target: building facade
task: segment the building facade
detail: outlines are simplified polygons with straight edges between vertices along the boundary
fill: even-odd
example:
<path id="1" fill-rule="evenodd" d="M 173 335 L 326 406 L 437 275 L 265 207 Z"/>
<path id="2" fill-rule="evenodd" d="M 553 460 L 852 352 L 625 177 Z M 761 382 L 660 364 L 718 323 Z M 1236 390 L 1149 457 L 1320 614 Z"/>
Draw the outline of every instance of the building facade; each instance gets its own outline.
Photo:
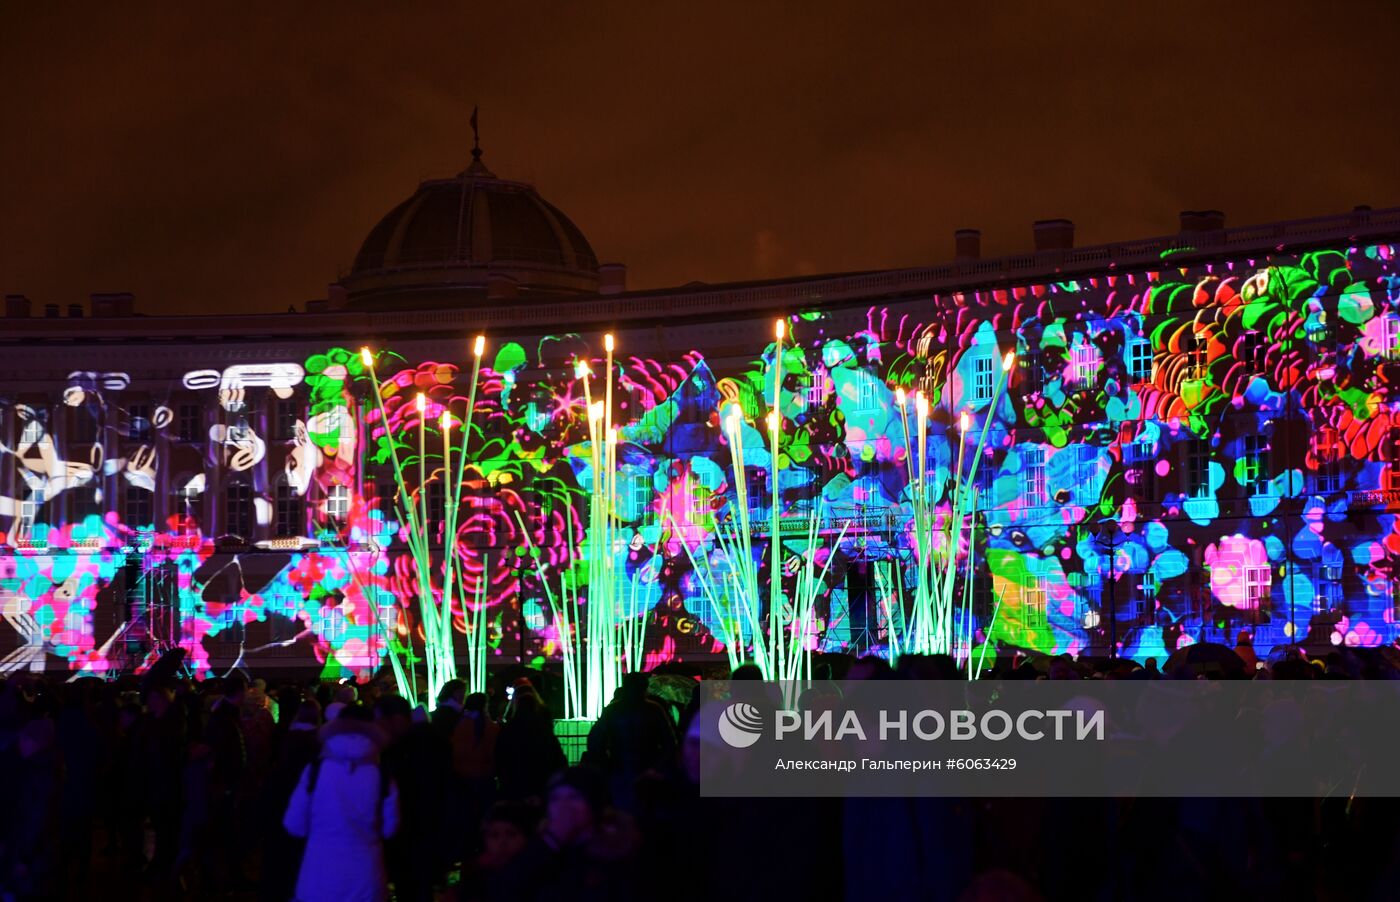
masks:
<path id="1" fill-rule="evenodd" d="M 233 666 L 372 671 L 392 644 L 421 642 L 423 575 L 409 549 L 416 534 L 434 562 L 429 592 L 442 594 L 441 557 L 453 556 L 455 609 L 484 609 L 491 661 L 537 663 L 560 655 L 560 597 L 589 597 L 590 555 L 608 554 L 619 577 L 609 583 L 618 620 L 639 623 L 646 663 L 723 656 L 736 635 L 706 584 L 720 537 L 746 522 L 759 582 L 768 585 L 775 522 L 787 599 L 807 560 L 819 563 L 808 644 L 828 651 L 886 649 L 920 571 L 913 487 L 923 485 L 936 522 L 946 522 L 957 486 L 971 487 L 952 594 L 965 601 L 959 634 L 976 647 L 1162 658 L 1185 644 L 1251 637 L 1256 647 L 1393 644 L 1400 587 L 1400 430 L 1394 386 L 1400 383 L 1400 211 L 1375 211 L 1246 229 L 1226 229 L 1218 214 L 1185 214 L 1176 235 L 1076 250 L 1068 222 L 1037 223 L 1037 250 L 1017 258 L 979 259 L 975 235 L 959 233 L 959 261 L 931 268 L 629 293 L 623 267 L 600 265 L 579 228 L 527 186 L 495 178 L 478 159 L 457 178 L 427 182 L 372 229 L 351 271 L 303 313 L 137 317 L 128 296 L 94 296 L 88 316 L 35 315 L 27 299 L 11 295 L 0 329 L 0 668 L 105 672 L 147 665 L 162 649 L 183 646 L 198 673 Z M 607 479 L 611 526 L 604 544 L 590 524 L 604 404 L 616 437 Z M 766 429 L 778 421 L 776 459 Z"/>

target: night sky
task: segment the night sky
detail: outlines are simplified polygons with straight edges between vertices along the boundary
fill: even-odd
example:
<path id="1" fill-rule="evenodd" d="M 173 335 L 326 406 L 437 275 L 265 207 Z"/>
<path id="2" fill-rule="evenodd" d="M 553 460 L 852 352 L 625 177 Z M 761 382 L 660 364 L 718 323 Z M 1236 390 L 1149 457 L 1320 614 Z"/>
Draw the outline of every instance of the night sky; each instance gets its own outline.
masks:
<path id="1" fill-rule="evenodd" d="M 282 310 L 319 296 L 348 264 L 369 228 L 423 178 L 454 175 L 469 162 L 471 106 L 479 103 L 485 161 L 499 176 L 529 181 L 580 225 L 602 260 L 628 263 L 631 288 L 931 264 L 951 258 L 953 228 L 981 227 L 986 255 L 1027 250 L 1035 218 L 1073 218 L 1081 245 L 1174 232 L 1179 209 L 1223 208 L 1231 225 L 1400 205 L 1400 133 L 1395 52 L 1400 3 L 1175 3 L 1125 12 L 1119 3 L 1017 2 L 938 4 L 599 4 L 446 4 L 218 4 L 227 14 L 172 16 L 173 5 L 92 4 L 80 15 L 68 6 L 8 3 L 0 13 L 0 292 L 27 294 L 37 304 L 82 302 L 90 292 L 131 290 L 144 313 Z"/>

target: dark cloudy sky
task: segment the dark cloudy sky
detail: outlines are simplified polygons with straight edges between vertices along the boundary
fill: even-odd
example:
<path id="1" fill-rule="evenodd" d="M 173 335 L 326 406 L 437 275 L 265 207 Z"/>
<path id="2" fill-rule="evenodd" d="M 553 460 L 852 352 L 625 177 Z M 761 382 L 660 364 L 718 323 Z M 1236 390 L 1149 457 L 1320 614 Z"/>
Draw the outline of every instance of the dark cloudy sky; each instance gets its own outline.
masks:
<path id="1" fill-rule="evenodd" d="M 529 180 L 582 227 L 602 260 L 628 263 L 632 287 L 925 264 L 950 258 L 954 227 L 982 227 L 986 253 L 1026 249 L 1034 218 L 1074 218 L 1080 244 L 1168 233 L 1182 208 L 1221 207 L 1232 225 L 1400 204 L 1400 123 L 1395 56 L 1400 4 L 1295 2 L 1142 4 L 1102 3 L 846 3 L 437 3 L 69 5 L 5 3 L 0 12 L 0 290 L 67 305 L 95 291 L 133 290 L 143 311 L 281 310 L 323 294 L 377 219 L 425 177 L 455 174 L 469 158 L 471 104 L 480 103 L 486 161 L 498 175 Z"/>

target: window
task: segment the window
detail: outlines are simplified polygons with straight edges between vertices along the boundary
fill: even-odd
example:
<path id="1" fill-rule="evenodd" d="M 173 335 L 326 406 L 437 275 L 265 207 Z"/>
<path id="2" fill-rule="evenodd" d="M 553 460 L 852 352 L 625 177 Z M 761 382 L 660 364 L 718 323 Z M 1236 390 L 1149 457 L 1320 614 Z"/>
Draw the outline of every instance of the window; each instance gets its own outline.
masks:
<path id="1" fill-rule="evenodd" d="M 398 621 L 398 609 L 393 596 L 387 592 L 380 594 L 376 600 L 376 605 L 379 623 L 386 633 L 391 636 L 395 634 Z"/>
<path id="2" fill-rule="evenodd" d="M 304 501 L 296 492 L 294 487 L 284 481 L 279 483 L 276 488 L 275 531 L 278 536 L 301 536 L 306 530 Z"/>
<path id="3" fill-rule="evenodd" d="M 809 406 L 821 406 L 825 399 L 829 383 L 829 374 L 823 367 L 818 367 L 812 374 L 810 383 L 806 391 L 806 401 Z"/>
<path id="4" fill-rule="evenodd" d="M 151 414 L 149 405 L 131 405 L 128 409 L 128 417 L 126 437 L 133 440 L 141 439 L 149 433 L 151 427 L 150 418 Z"/>
<path id="5" fill-rule="evenodd" d="M 327 493 L 326 512 L 329 517 L 335 520 L 343 520 L 349 515 L 351 502 L 351 492 L 349 486 L 337 484 L 330 486 Z M 437 482 L 432 485 L 439 485 Z"/>
<path id="6" fill-rule="evenodd" d="M 295 428 L 301 412 L 298 402 L 294 400 L 277 400 L 273 428 L 274 438 L 278 440 L 291 440 L 295 438 Z"/>
<path id="7" fill-rule="evenodd" d="M 1097 484 L 1099 476 L 1098 453 L 1099 449 L 1092 445 L 1079 445 L 1075 450 L 1076 455 L 1075 464 L 1075 481 L 1077 485 L 1091 492 Z"/>
<path id="8" fill-rule="evenodd" d="M 147 527 L 153 525 L 153 494 L 148 490 L 126 483 L 123 490 L 123 520 L 126 526 L 133 528 Z"/>
<path id="9" fill-rule="evenodd" d="M 627 472 L 622 475 L 619 481 L 620 494 L 619 505 L 619 515 L 624 521 L 631 522 L 639 521 L 647 514 L 651 500 L 651 480 L 647 473 Z"/>
<path id="10" fill-rule="evenodd" d="M 1103 587 L 1097 583 L 1089 583 L 1087 577 L 1081 581 L 1081 590 L 1084 600 L 1084 617 L 1081 622 L 1085 629 L 1093 629 L 1098 628 L 1107 630 L 1111 621 L 1103 603 Z"/>
<path id="11" fill-rule="evenodd" d="M 991 400 L 993 394 L 994 362 L 990 356 L 981 355 L 974 358 L 974 372 L 973 401 L 978 402 L 986 402 Z"/>
<path id="12" fill-rule="evenodd" d="M 432 524 L 443 522 L 445 518 L 445 505 L 446 497 L 444 483 L 440 480 L 435 479 L 426 485 L 426 514 L 427 522 L 423 525 L 430 528 Z M 327 512 L 330 513 L 331 507 L 328 499 Z M 348 494 L 346 504 L 346 511 L 348 514 Z M 459 512 L 459 522 L 461 517 Z"/>
<path id="13" fill-rule="evenodd" d="M 1192 380 L 1205 380 L 1207 371 L 1207 352 L 1208 344 L 1207 337 L 1201 333 L 1195 333 L 1192 340 L 1188 358 L 1189 364 L 1186 378 Z"/>
<path id="14" fill-rule="evenodd" d="M 1099 356 L 1097 350 L 1089 339 L 1081 336 L 1073 347 L 1071 354 L 1071 379 L 1074 385 L 1081 389 L 1087 389 L 1094 385 L 1099 364 Z"/>
<path id="15" fill-rule="evenodd" d="M 296 595 L 289 592 L 277 595 L 268 606 L 272 612 L 292 620 L 296 619 L 300 605 L 301 599 Z"/>
<path id="16" fill-rule="evenodd" d="M 32 444 L 41 441 L 44 436 L 44 430 L 42 424 L 36 419 L 31 419 L 25 423 L 21 437 L 21 444 Z"/>
<path id="17" fill-rule="evenodd" d="M 689 483 L 689 490 L 687 494 L 687 519 L 692 523 L 700 523 L 710 514 L 709 493 L 701 484 L 693 480 Z"/>
<path id="18" fill-rule="evenodd" d="M 1147 439 L 1137 439 L 1127 446 L 1127 467 L 1126 480 L 1135 490 L 1135 497 L 1141 500 L 1157 500 L 1157 479 L 1154 443 Z"/>
<path id="19" fill-rule="evenodd" d="M 1156 602 L 1159 586 L 1156 574 L 1149 570 L 1140 575 L 1134 595 L 1132 615 L 1135 620 L 1152 615 L 1156 608 Z"/>
<path id="20" fill-rule="evenodd" d="M 1264 436 L 1254 435 L 1244 436 L 1242 458 L 1240 462 L 1240 482 L 1247 491 L 1255 495 L 1272 495 L 1273 491 L 1270 476 L 1270 449 L 1268 440 Z"/>
<path id="21" fill-rule="evenodd" d="M 547 403 L 539 400 L 532 400 L 525 405 L 525 417 L 528 428 L 535 433 L 543 432 L 549 424 L 550 420 Z"/>
<path id="22" fill-rule="evenodd" d="M 991 448 L 985 450 L 977 468 L 975 476 L 975 487 L 978 494 L 977 502 L 979 506 L 991 505 L 992 501 L 990 496 L 992 491 L 996 474 L 996 469 Z"/>
<path id="23" fill-rule="evenodd" d="M 1312 436 L 1312 449 L 1316 467 L 1315 491 L 1321 494 L 1339 493 L 1342 487 L 1341 460 L 1342 446 L 1337 429 L 1325 425 Z"/>
<path id="24" fill-rule="evenodd" d="M 643 391 L 630 381 L 623 380 L 620 384 L 618 397 L 619 403 L 619 409 L 626 412 L 622 419 L 624 420 L 640 418 L 646 412 L 643 408 Z"/>
<path id="25" fill-rule="evenodd" d="M 1040 351 L 1033 351 L 1017 357 L 1020 376 L 1020 386 L 1022 391 L 1027 394 L 1037 393 L 1043 390 L 1043 369 Z"/>
<path id="26" fill-rule="evenodd" d="M 1152 380 L 1154 376 L 1154 357 L 1151 343 L 1147 339 L 1135 338 L 1129 342 L 1127 352 L 1127 363 L 1130 379 L 1134 382 L 1147 382 Z"/>
<path id="27" fill-rule="evenodd" d="M 1203 440 L 1194 439 L 1189 442 L 1187 452 L 1186 483 L 1183 493 L 1192 498 L 1208 498 L 1210 493 L 1209 476 L 1209 468 L 1210 456 L 1208 446 Z"/>
<path id="28" fill-rule="evenodd" d="M 993 615 L 996 605 L 993 578 L 987 574 L 979 573 L 973 576 L 973 606 L 974 614 L 983 624 L 988 623 Z"/>
<path id="29" fill-rule="evenodd" d="M 184 479 L 184 485 L 180 485 L 180 480 L 177 480 L 177 486 L 172 493 L 171 514 L 183 516 L 193 516 L 196 512 L 195 506 L 198 493 L 192 490 L 188 483 L 188 479 Z"/>
<path id="30" fill-rule="evenodd" d="M 20 512 L 20 518 L 25 527 L 32 527 L 36 521 L 38 513 L 45 501 L 44 491 L 40 489 L 35 489 L 21 501 Z"/>
<path id="31" fill-rule="evenodd" d="M 178 408 L 178 437 L 181 442 L 196 442 L 201 441 L 202 411 L 198 404 L 181 404 Z"/>
<path id="32" fill-rule="evenodd" d="M 1044 449 L 1036 447 L 1024 449 L 1023 456 L 1023 472 L 1024 482 L 1023 493 L 1026 505 L 1035 506 L 1043 505 L 1046 500 L 1046 477 L 1045 454 Z"/>
<path id="33" fill-rule="evenodd" d="M 868 507 L 882 506 L 883 502 L 878 476 L 870 474 L 861 476 L 856 482 L 853 497 L 857 504 Z"/>
<path id="34" fill-rule="evenodd" d="M 98 493 L 92 487 L 84 486 L 65 493 L 65 497 L 69 499 L 71 514 L 68 523 L 81 523 L 91 516 L 102 516 L 104 506 L 100 503 Z"/>
<path id="35" fill-rule="evenodd" d="M 248 441 L 251 436 L 251 431 L 246 416 L 239 415 L 230 422 L 227 429 L 227 442 L 242 443 Z"/>
<path id="36" fill-rule="evenodd" d="M 1047 594 L 1045 585 L 1043 580 L 1037 578 L 1033 584 L 1022 588 L 1023 613 L 1025 625 L 1028 629 L 1039 630 L 1045 629 L 1048 624 Z"/>
<path id="37" fill-rule="evenodd" d="M 526 508 L 526 519 L 538 529 L 545 529 L 550 520 L 553 509 L 553 496 L 547 489 L 544 480 L 533 484 L 522 493 L 522 499 Z M 621 496 L 624 480 L 619 480 L 619 492 Z M 461 512 L 459 512 L 459 523 L 464 519 Z"/>
<path id="38" fill-rule="evenodd" d="M 1248 566 L 1244 569 L 1246 577 L 1244 607 L 1249 610 L 1258 610 L 1263 602 L 1268 600 L 1270 591 L 1272 570 L 1267 566 Z"/>
<path id="39" fill-rule="evenodd" d="M 378 509 L 386 520 L 396 520 L 398 514 L 396 506 L 396 489 L 394 484 L 367 478 L 362 485 L 363 496 L 367 509 Z"/>
<path id="40" fill-rule="evenodd" d="M 170 514 L 185 518 L 180 523 L 181 534 L 192 534 L 196 529 L 195 519 L 201 514 L 199 503 L 200 487 L 194 484 L 198 480 L 191 480 L 186 476 L 177 480 L 177 487 L 172 494 L 170 506 Z"/>
<path id="41" fill-rule="evenodd" d="M 252 535 L 252 492 L 250 486 L 240 484 L 228 486 L 225 490 L 224 521 L 223 534 L 247 538 Z"/>
<path id="42" fill-rule="evenodd" d="M 1382 454 L 1382 459 L 1388 460 L 1383 475 L 1383 487 L 1387 490 L 1400 490 L 1400 425 L 1390 428 L 1388 439 L 1388 445 Z"/>
<path id="43" fill-rule="evenodd" d="M 1343 571 L 1340 565 L 1319 564 L 1314 566 L 1313 574 L 1314 596 L 1315 610 L 1322 611 L 1334 610 L 1341 606 L 1343 598 Z"/>
<path id="44" fill-rule="evenodd" d="M 1381 345 L 1380 352 L 1383 357 L 1391 360 L 1400 359 L 1400 317 L 1393 314 L 1387 314 L 1381 318 Z"/>
<path id="45" fill-rule="evenodd" d="M 856 382 L 857 388 L 857 408 L 861 410 L 870 410 L 877 407 L 876 394 L 877 383 L 873 377 L 866 375 L 862 378 L 858 378 Z"/>
<path id="46" fill-rule="evenodd" d="M 1238 345 L 1240 361 L 1252 370 L 1257 367 L 1258 361 L 1265 344 L 1263 333 L 1251 330 L 1242 335 Z"/>
<path id="47" fill-rule="evenodd" d="M 331 609 L 324 617 L 322 623 L 322 638 L 333 644 L 344 638 L 346 630 L 345 615 L 339 606 Z"/>
<path id="48" fill-rule="evenodd" d="M 770 490 L 768 483 L 767 471 L 763 469 L 748 470 L 746 477 L 746 490 L 749 512 L 751 517 L 761 515 L 767 511 L 771 503 Z"/>

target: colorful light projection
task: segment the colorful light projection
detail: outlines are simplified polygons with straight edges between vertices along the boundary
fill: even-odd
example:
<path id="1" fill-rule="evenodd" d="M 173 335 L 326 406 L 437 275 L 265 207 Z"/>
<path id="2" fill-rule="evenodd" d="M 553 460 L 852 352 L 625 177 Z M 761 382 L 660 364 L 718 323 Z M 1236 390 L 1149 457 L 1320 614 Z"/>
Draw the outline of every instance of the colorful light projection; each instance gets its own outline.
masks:
<path id="1" fill-rule="evenodd" d="M 1297 641 L 1314 646 L 1392 644 L 1400 582 L 1400 422 L 1393 385 L 1400 381 L 1400 276 L 1390 244 L 1127 273 L 871 308 L 860 325 L 835 312 L 796 315 L 755 359 L 731 363 L 695 350 L 668 362 L 619 355 L 566 334 L 473 356 L 473 369 L 332 348 L 297 363 L 244 371 L 214 362 L 162 393 L 132 392 L 133 375 L 75 372 L 46 405 L 0 398 L 8 488 L 0 499 L 1 668 L 62 667 L 94 673 L 141 665 L 162 643 L 186 646 L 199 673 L 307 649 L 330 675 L 389 666 L 424 692 L 463 665 L 474 685 L 492 660 L 564 661 L 575 715 L 588 713 L 626 671 L 689 655 L 763 659 L 775 674 L 815 649 L 946 650 L 977 666 L 990 648 L 1160 657 L 1187 643 L 1251 637 L 1259 650 Z M 158 615 L 128 603 L 133 571 Z"/>

